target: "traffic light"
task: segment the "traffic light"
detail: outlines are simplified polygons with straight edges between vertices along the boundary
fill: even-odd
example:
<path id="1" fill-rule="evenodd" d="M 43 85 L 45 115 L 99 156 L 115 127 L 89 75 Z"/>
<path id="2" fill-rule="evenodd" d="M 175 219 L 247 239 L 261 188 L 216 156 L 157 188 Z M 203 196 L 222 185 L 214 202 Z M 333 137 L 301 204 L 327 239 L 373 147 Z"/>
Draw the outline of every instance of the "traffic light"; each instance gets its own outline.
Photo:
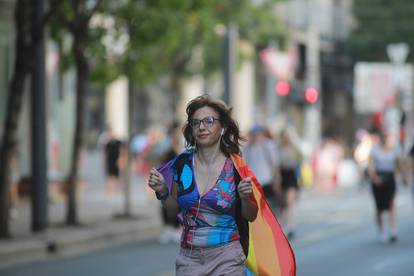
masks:
<path id="1" fill-rule="evenodd" d="M 308 103 L 313 104 L 317 102 L 318 98 L 318 90 L 314 88 L 308 87 L 305 92 L 305 98 Z"/>
<path id="2" fill-rule="evenodd" d="M 291 89 L 291 87 L 289 83 L 285 81 L 280 81 L 276 84 L 275 89 L 276 93 L 280 96 L 286 96 L 290 93 Z"/>

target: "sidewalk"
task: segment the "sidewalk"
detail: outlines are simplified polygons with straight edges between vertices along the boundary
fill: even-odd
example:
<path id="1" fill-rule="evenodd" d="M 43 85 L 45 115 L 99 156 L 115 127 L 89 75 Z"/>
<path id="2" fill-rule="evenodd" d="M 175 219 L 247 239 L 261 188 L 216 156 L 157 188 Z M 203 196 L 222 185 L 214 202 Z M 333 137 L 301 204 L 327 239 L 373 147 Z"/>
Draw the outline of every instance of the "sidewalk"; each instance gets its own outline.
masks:
<path id="1" fill-rule="evenodd" d="M 30 232 L 31 220 L 31 208 L 29 200 L 23 201 L 16 210 L 16 216 L 10 221 L 11 239 L 0 240 L 0 267 L 35 261 L 74 255 L 108 246 L 158 237 L 162 226 L 160 216 L 159 203 L 145 186 L 144 180 L 138 176 L 133 176 L 131 180 L 131 208 L 132 218 L 123 218 L 119 216 L 124 210 L 124 197 L 122 193 L 108 195 L 104 194 L 104 183 L 103 175 L 97 161 L 97 155 L 93 153 L 86 158 L 81 174 L 84 181 L 78 200 L 79 227 L 64 226 L 66 207 L 64 200 L 51 197 L 48 207 L 48 217 L 49 225 L 48 229 L 40 233 L 34 233 Z"/>

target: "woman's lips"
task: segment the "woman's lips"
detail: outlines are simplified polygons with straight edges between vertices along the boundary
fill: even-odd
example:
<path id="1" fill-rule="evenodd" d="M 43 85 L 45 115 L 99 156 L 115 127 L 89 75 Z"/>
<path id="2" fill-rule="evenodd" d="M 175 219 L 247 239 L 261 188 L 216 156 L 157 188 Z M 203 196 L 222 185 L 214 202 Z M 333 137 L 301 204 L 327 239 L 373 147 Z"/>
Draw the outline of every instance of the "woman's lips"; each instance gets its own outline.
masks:
<path id="1" fill-rule="evenodd" d="M 196 136 L 200 139 L 204 139 L 208 137 L 208 134 L 200 134 Z"/>

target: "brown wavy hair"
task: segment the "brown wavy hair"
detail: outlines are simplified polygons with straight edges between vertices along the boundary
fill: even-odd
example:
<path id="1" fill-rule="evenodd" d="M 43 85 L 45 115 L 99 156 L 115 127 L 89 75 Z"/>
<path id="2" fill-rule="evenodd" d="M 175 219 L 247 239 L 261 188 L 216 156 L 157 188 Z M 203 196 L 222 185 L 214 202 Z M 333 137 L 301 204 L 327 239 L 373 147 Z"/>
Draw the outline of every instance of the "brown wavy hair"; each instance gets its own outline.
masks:
<path id="1" fill-rule="evenodd" d="M 241 137 L 239 128 L 237 122 L 231 117 L 232 108 L 227 106 L 224 102 L 220 100 L 214 99 L 208 95 L 202 95 L 190 101 L 187 106 L 186 111 L 187 116 L 187 120 L 183 128 L 183 134 L 185 138 L 186 142 L 186 147 L 195 147 L 195 139 L 192 132 L 192 128 L 189 124 L 189 121 L 197 110 L 203 107 L 209 107 L 213 109 L 218 113 L 220 121 L 222 126 L 225 130 L 221 138 L 220 143 L 220 149 L 224 154 L 228 156 L 233 153 L 241 155 L 240 145 L 241 147 L 240 141 L 246 141 L 245 137 Z"/>

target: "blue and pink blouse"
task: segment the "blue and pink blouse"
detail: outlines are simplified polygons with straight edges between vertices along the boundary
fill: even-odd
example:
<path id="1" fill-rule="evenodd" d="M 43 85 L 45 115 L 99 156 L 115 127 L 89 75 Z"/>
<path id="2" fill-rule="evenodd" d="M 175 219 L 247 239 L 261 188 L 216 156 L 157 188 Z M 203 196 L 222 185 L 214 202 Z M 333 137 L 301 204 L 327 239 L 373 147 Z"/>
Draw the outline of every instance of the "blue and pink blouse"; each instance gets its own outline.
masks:
<path id="1" fill-rule="evenodd" d="M 172 167 L 173 188 L 177 193 L 177 199 L 181 213 L 180 216 L 183 226 L 183 231 L 181 239 L 181 247 L 185 248 L 202 247 L 213 247 L 225 244 L 240 238 L 235 218 L 236 204 L 236 185 L 234 179 L 234 165 L 231 159 L 227 158 L 220 174 L 214 186 L 204 195 L 200 198 L 200 194 L 196 184 L 193 167 L 193 163 L 194 153 L 183 154 Z"/>

